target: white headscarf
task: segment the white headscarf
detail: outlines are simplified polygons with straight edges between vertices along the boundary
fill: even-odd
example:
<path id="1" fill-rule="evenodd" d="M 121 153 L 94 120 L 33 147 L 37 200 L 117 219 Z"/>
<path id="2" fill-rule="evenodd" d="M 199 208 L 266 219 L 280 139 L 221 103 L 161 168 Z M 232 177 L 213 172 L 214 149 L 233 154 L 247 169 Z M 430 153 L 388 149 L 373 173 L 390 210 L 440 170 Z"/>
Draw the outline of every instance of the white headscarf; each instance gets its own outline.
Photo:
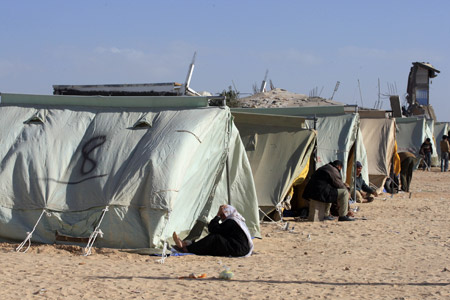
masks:
<path id="1" fill-rule="evenodd" d="M 241 228 L 244 232 L 247 237 L 250 249 L 249 253 L 244 257 L 249 257 L 252 253 L 254 246 L 252 241 L 251 236 L 245 222 L 245 218 L 237 212 L 236 208 L 230 205 L 226 205 L 224 209 L 224 213 L 226 217 L 226 220 L 231 219 L 235 221 Z"/>

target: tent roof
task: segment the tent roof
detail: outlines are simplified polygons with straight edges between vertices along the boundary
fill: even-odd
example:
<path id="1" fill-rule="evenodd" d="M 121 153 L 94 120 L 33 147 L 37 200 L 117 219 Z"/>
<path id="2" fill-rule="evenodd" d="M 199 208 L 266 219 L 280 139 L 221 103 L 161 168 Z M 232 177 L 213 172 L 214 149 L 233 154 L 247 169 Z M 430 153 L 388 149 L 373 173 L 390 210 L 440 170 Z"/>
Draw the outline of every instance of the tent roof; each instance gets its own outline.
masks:
<path id="1" fill-rule="evenodd" d="M 28 104 L 33 105 L 47 105 L 70 106 L 112 107 L 140 107 L 144 108 L 159 107 L 175 107 L 179 108 L 188 107 L 207 107 L 210 97 L 188 96 L 116 96 L 112 97 L 102 96 L 76 96 L 54 95 L 39 95 L 15 94 L 1 93 L 1 103 L 5 104 L 18 105 Z"/>
<path id="2" fill-rule="evenodd" d="M 232 108 L 231 111 L 234 112 L 250 113 L 263 114 L 277 115 L 292 116 L 313 116 L 338 115 L 342 115 L 345 113 L 344 106 L 321 106 L 299 107 L 291 107 L 269 108 Z"/>

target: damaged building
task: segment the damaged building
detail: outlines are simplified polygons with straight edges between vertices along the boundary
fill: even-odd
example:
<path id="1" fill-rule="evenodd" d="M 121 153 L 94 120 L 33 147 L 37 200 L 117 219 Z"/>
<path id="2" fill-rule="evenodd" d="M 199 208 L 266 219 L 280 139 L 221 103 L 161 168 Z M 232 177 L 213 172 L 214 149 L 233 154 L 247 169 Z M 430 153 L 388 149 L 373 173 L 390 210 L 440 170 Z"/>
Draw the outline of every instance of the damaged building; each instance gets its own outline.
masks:
<path id="1" fill-rule="evenodd" d="M 440 71 L 433 67 L 430 63 L 420 62 L 414 62 L 409 74 L 406 99 L 409 107 L 403 107 L 403 114 L 407 116 L 422 115 L 429 119 L 437 120 L 431 104 L 430 105 L 429 88 L 431 83 L 430 79 L 435 78 Z"/>

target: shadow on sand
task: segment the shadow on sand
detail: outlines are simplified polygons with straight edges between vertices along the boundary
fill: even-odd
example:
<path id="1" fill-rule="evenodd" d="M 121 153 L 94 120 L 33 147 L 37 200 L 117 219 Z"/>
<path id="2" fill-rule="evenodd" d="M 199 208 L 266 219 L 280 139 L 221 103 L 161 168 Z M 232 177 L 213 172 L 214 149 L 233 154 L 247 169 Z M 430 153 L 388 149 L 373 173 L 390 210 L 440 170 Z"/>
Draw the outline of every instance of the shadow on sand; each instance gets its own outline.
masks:
<path id="1" fill-rule="evenodd" d="M 450 282 L 411 282 L 407 283 L 391 282 L 336 282 L 314 281 L 310 281 L 306 280 L 302 281 L 291 281 L 254 279 L 256 280 L 242 280 L 233 279 L 232 282 L 252 283 L 291 284 L 310 284 L 317 285 L 350 286 L 416 286 L 446 286 L 450 285 Z M 162 280 L 180 280 L 179 278 L 175 277 L 142 276 L 119 276 L 115 277 L 107 276 L 91 276 L 90 279 L 106 279 L 129 280 L 135 279 Z M 197 279 L 183 278 L 183 280 L 190 280 L 213 281 L 224 281 L 218 278 L 209 278 Z"/>

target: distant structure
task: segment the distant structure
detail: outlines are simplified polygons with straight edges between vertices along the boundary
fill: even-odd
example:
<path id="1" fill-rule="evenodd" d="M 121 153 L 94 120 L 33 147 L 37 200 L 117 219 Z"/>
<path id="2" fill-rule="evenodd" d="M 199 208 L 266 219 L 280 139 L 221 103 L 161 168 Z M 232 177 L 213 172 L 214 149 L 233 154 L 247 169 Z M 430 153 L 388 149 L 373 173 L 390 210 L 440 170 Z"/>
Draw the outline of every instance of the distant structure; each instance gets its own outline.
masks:
<path id="1" fill-rule="evenodd" d="M 172 82 L 167 83 L 156 83 L 134 84 L 115 84 L 93 85 L 53 85 L 53 95 L 90 95 L 113 96 L 178 96 L 183 94 L 182 90 L 183 84 Z"/>
<path id="2" fill-rule="evenodd" d="M 435 78 L 440 71 L 433 67 L 430 63 L 420 62 L 414 62 L 409 74 L 406 99 L 408 103 L 408 107 L 403 107 L 403 112 L 406 116 L 419 115 L 425 115 L 427 119 L 437 120 L 433 109 L 430 103 L 429 92 L 430 78 Z"/>
<path id="3" fill-rule="evenodd" d="M 190 84 L 193 72 L 195 66 L 196 52 L 195 52 L 186 77 L 185 83 L 183 84 L 175 82 L 159 83 L 127 84 L 113 84 L 91 85 L 53 85 L 53 95 L 89 95 L 112 96 L 209 96 L 212 94 L 205 92 L 197 92 L 190 88 Z"/>

